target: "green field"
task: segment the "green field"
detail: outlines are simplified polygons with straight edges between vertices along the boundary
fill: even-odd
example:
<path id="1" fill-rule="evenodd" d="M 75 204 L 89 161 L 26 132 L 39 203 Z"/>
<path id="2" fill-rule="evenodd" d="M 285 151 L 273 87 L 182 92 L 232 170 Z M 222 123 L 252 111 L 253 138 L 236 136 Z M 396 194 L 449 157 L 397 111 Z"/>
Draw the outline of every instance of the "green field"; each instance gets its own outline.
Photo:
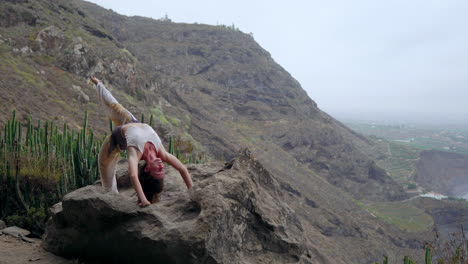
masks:
<path id="1" fill-rule="evenodd" d="M 383 220 L 388 223 L 396 226 L 401 229 L 411 232 L 417 232 L 424 231 L 428 229 L 433 225 L 433 221 L 431 216 L 427 214 L 422 210 L 412 205 L 407 202 L 393 202 L 391 203 L 381 203 L 366 205 L 366 209 L 372 213 L 377 217 Z"/>

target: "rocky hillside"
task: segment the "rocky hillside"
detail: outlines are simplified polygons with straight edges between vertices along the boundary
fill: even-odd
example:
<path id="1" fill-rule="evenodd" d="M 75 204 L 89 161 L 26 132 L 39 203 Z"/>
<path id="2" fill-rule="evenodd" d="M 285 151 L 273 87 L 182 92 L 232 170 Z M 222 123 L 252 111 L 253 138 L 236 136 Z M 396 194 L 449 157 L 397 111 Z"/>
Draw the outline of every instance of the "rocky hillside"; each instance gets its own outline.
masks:
<path id="1" fill-rule="evenodd" d="M 107 127 L 91 86 L 86 83 L 86 77 L 94 74 L 105 81 L 120 101 L 138 116 L 143 113 L 156 115 L 160 123 L 186 137 L 191 136 L 216 158 L 230 159 L 240 146 L 248 146 L 267 165 L 281 164 L 282 168 L 293 166 L 283 155 L 305 165 L 311 170 L 354 195 L 357 199 L 391 200 L 405 198 L 402 189 L 353 145 L 352 140 L 366 141 L 320 110 L 295 80 L 280 66 L 248 35 L 233 29 L 217 26 L 180 24 L 137 17 L 125 17 L 84 1 L 11 1 L 1 6 L 0 29 L 2 56 L 2 99 L 7 103 L 2 105 L 2 118 L 15 108 L 25 117 L 45 118 L 74 123 L 85 109 L 91 113 L 91 126 L 101 133 Z M 272 157 L 277 155 L 281 162 Z"/>
<path id="2" fill-rule="evenodd" d="M 449 196 L 460 197 L 458 196 L 468 195 L 468 156 L 455 153 L 433 150 L 428 151 L 421 151 L 420 158 L 417 164 L 417 171 L 414 177 L 419 184 L 428 190 L 432 190 L 439 193 Z"/>
<path id="3" fill-rule="evenodd" d="M 67 122 L 78 129 L 86 109 L 90 115 L 89 126 L 102 135 L 108 128 L 107 120 L 99 108 L 93 87 L 87 82 L 87 77 L 94 75 L 103 80 L 118 100 L 137 116 L 152 114 L 157 117 L 156 129 L 161 136 L 177 135 L 187 141 L 199 152 L 203 149 L 216 159 L 228 160 L 234 157 L 239 148 L 249 147 L 254 157 L 275 177 L 283 202 L 292 210 L 303 228 L 302 237 L 311 248 L 310 255 L 324 263 L 369 263 L 381 259 L 383 254 L 394 256 L 422 247 L 422 234 L 408 234 L 382 222 L 360 207 L 356 200 L 386 201 L 404 199 L 406 193 L 387 174 L 357 148 L 355 144 L 370 144 L 366 139 L 356 134 L 318 108 L 295 79 L 273 60 L 267 51 L 261 48 L 250 35 L 226 27 L 195 24 L 181 24 L 138 17 L 126 17 L 84 1 L 10 0 L 0 4 L 0 99 L 0 118 L 4 120 L 15 108 L 23 121 L 30 115 L 36 119 L 53 120 L 57 123 Z"/>

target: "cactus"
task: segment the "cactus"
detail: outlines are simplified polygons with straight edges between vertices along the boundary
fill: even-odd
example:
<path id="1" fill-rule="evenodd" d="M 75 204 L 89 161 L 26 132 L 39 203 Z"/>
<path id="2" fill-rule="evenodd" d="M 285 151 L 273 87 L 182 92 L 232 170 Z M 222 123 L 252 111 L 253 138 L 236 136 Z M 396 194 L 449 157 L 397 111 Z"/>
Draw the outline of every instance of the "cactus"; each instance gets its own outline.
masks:
<path id="1" fill-rule="evenodd" d="M 7 156 L 6 152 L 7 154 L 6 150 L 6 146 L 4 146 L 3 149 L 3 161 L 2 159 L 3 166 L 3 170 L 4 174 L 3 179 L 5 181 L 7 181 L 8 177 L 7 166 L 7 161 L 8 163 L 7 159 L 6 154 Z"/>
<path id="2" fill-rule="evenodd" d="M 27 126 L 26 136 L 26 140 L 25 145 L 26 143 L 26 148 L 30 146 L 30 144 L 31 132 L 32 132 L 30 128 L 31 124 L 31 119 L 29 116 Z"/>
<path id="3" fill-rule="evenodd" d="M 109 125 L 110 131 L 112 134 L 113 128 L 113 123 L 111 119 L 109 119 Z"/>
<path id="4" fill-rule="evenodd" d="M 17 126 L 16 121 L 16 110 L 13 110 L 11 123 L 9 124 L 11 125 L 10 130 L 10 144 L 12 144 L 13 145 L 16 138 L 16 130 Z"/>
<path id="5" fill-rule="evenodd" d="M 152 113 L 150 116 L 150 119 L 149 124 L 152 128 L 154 123 L 154 118 Z"/>
<path id="6" fill-rule="evenodd" d="M 17 196 L 18 196 L 19 200 L 23 206 L 26 211 L 30 208 L 29 207 L 25 201 L 20 188 L 20 162 L 18 157 L 16 157 L 16 162 L 15 160 L 16 166 L 15 164 L 16 178 L 16 184 L 15 184 Z"/>
<path id="7" fill-rule="evenodd" d="M 168 149 L 170 154 L 174 155 L 174 141 L 172 136 L 169 136 L 169 145 Z"/>
<path id="8" fill-rule="evenodd" d="M 22 148 L 22 143 L 21 145 L 22 137 L 22 128 L 21 123 L 18 123 L 18 137 L 16 145 L 17 145 L 17 149 L 16 150 L 18 153 L 21 152 Z"/>
<path id="9" fill-rule="evenodd" d="M 425 264 L 432 264 L 431 251 L 429 247 L 426 248 L 425 259 Z"/>
<path id="10" fill-rule="evenodd" d="M 44 151 L 46 160 L 50 159 L 49 158 L 49 142 L 48 138 L 49 136 L 49 123 L 50 122 L 46 121 L 44 129 L 43 139 L 44 147 Z"/>
<path id="11" fill-rule="evenodd" d="M 409 257 L 408 256 L 404 256 L 403 262 L 405 263 L 403 264 L 409 264 Z"/>
<path id="12" fill-rule="evenodd" d="M 83 142 L 84 146 L 86 143 L 86 135 L 88 120 L 88 113 L 89 112 L 85 111 L 85 117 L 84 121 L 83 130 L 82 129 L 83 135 L 82 134 L 83 140 L 82 138 Z"/>
<path id="13" fill-rule="evenodd" d="M 459 245 L 456 249 L 455 256 L 454 255 L 453 260 L 454 264 L 460 264 L 461 262 L 460 257 L 461 259 L 461 249 Z"/>
<path id="14" fill-rule="evenodd" d="M 11 145 L 11 136 L 10 138 L 11 133 L 10 126 L 11 126 L 10 122 L 11 124 L 10 120 L 8 120 L 6 125 L 5 128 L 5 139 L 6 145 L 7 145 L 9 149 Z"/>

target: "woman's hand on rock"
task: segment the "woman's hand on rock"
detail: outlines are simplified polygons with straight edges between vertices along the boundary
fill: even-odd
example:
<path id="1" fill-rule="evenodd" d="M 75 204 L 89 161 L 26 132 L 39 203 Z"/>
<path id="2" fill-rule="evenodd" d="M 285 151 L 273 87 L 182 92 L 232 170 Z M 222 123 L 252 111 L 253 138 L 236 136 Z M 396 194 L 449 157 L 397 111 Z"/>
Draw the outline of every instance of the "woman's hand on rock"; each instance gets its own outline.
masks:
<path id="1" fill-rule="evenodd" d="M 138 203 L 139 206 L 141 207 L 145 207 L 151 205 L 151 203 L 146 199 L 144 200 L 143 201 Z"/>

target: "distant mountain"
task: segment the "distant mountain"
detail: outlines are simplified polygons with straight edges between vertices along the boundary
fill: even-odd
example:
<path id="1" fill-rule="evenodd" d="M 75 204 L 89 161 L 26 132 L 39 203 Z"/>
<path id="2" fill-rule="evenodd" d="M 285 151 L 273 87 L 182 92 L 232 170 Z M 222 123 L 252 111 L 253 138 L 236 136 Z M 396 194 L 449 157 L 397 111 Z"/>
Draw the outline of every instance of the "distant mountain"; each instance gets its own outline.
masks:
<path id="1" fill-rule="evenodd" d="M 373 144 L 319 109 L 293 77 L 272 59 L 269 53 L 259 46 L 251 36 L 231 27 L 175 23 L 140 17 L 127 17 L 84 1 L 10 0 L 0 4 L 0 119 L 4 120 L 16 108 L 22 121 L 29 117 L 53 120 L 57 123 L 67 122 L 79 128 L 85 109 L 90 113 L 89 126 L 102 135 L 108 130 L 108 123 L 100 109 L 93 88 L 86 80 L 92 74 L 103 80 L 119 101 L 138 117 L 143 112 L 147 118 L 150 113 L 157 117 L 156 128 L 164 139 L 169 135 L 177 135 L 189 142 L 196 151 L 205 151 L 215 158 L 225 160 L 233 158 L 238 149 L 248 147 L 254 157 L 275 175 L 286 197 L 284 201 L 296 214 L 303 227 L 305 243 L 316 259 L 321 259 L 323 263 L 371 263 L 381 259 L 384 254 L 400 259 L 403 253 L 411 255 L 423 246 L 422 240 L 428 233 L 406 233 L 377 219 L 359 205 L 356 200 L 391 201 L 406 199 L 404 190 L 356 146 Z"/>

